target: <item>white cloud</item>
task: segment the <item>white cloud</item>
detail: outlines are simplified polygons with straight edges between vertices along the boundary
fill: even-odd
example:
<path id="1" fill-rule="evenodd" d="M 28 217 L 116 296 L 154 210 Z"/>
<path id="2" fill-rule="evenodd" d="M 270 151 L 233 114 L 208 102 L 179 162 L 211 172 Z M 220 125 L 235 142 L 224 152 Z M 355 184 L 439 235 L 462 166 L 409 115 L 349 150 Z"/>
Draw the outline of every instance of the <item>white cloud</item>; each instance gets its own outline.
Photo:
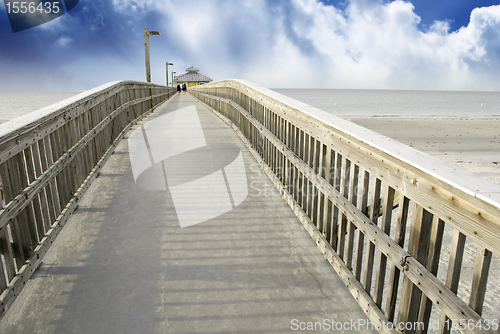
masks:
<path id="1" fill-rule="evenodd" d="M 139 12 L 144 11 L 151 7 L 154 3 L 153 1 L 143 0 L 144 1 L 138 0 L 112 0 L 112 4 L 115 10 L 123 14 L 131 15 L 135 15 Z"/>
<path id="2" fill-rule="evenodd" d="M 61 47 L 64 47 L 71 43 L 73 41 L 72 38 L 66 36 L 62 36 L 57 40 L 56 44 Z"/>
<path id="3" fill-rule="evenodd" d="M 334 11 L 328 11 L 314 4 L 315 0 L 296 0 L 297 7 L 308 8 L 304 12 L 311 16 L 313 24 L 308 30 L 304 30 L 303 36 L 311 41 L 316 49 L 323 55 L 322 61 L 331 71 L 331 80 L 325 82 L 326 86 L 335 87 L 374 88 L 413 88 L 436 89 L 500 89 L 499 83 L 494 87 L 486 85 L 484 81 L 477 81 L 477 71 L 481 71 L 482 66 L 475 68 L 476 73 L 471 73 L 469 61 L 480 62 L 480 65 L 486 65 L 487 55 L 484 44 L 490 43 L 494 35 L 490 33 L 487 39 L 481 37 L 487 29 L 499 30 L 498 13 L 500 6 L 477 9 L 472 13 L 472 23 L 455 33 L 448 34 L 449 26 L 447 22 L 436 22 L 427 33 L 420 31 L 418 25 L 420 18 L 414 13 L 412 4 L 398 0 L 387 4 L 352 1 L 344 14 Z M 494 52 L 491 56 L 496 60 L 500 53 Z"/>
<path id="4" fill-rule="evenodd" d="M 213 0 L 193 3 L 189 1 L 174 4 L 169 1 L 146 3 L 165 15 L 164 29 L 172 34 L 173 45 L 178 45 L 183 51 L 182 60 L 221 77 L 242 77 L 273 87 L 301 86 L 306 87 L 440 89 L 500 89 L 500 82 L 485 80 L 492 64 L 497 64 L 500 54 L 500 6 L 496 6 L 476 9 L 472 12 L 470 24 L 456 32 L 449 33 L 449 22 L 437 21 L 425 33 L 418 28 L 420 17 L 415 14 L 411 3 L 399 0 L 388 3 L 360 0 L 351 0 L 346 10 L 342 11 L 315 0 L 295 0 L 284 2 Z M 137 1 L 129 0 L 130 4 Z"/>
<path id="5" fill-rule="evenodd" d="M 500 29 L 500 6 L 477 8 L 471 14 L 471 20 L 468 26 L 451 33 L 449 22 L 437 21 L 424 32 L 419 26 L 420 18 L 415 13 L 411 2 L 397 0 L 390 2 L 367 0 L 349 0 L 346 8 L 342 9 L 323 4 L 318 0 L 187 0 L 182 2 L 170 0 L 110 0 L 115 12 L 112 21 L 104 9 L 91 13 L 93 21 L 89 21 L 87 29 L 99 29 L 118 22 L 125 31 L 132 31 L 130 40 L 131 60 L 122 63 L 113 50 L 106 50 L 106 62 L 111 58 L 123 77 L 142 80 L 143 74 L 142 27 L 160 31 L 163 37 L 151 39 L 151 58 L 153 82 L 165 83 L 165 61 L 175 63 L 169 70 L 180 74 L 191 65 L 199 68 L 200 72 L 216 79 L 242 78 L 270 87 L 303 87 L 425 89 L 500 90 Z M 60 25 L 71 24 L 72 16 L 66 15 L 43 28 L 60 32 Z M 73 41 L 64 35 L 54 40 L 59 46 L 66 46 Z M 98 56 L 85 54 L 85 59 L 92 63 Z M 95 76 L 94 80 L 100 84 L 104 78 Z M 80 11 L 86 14 L 89 7 L 85 6 Z M 76 38 L 70 46 L 79 45 Z M 108 72 L 106 78 L 113 76 Z"/>

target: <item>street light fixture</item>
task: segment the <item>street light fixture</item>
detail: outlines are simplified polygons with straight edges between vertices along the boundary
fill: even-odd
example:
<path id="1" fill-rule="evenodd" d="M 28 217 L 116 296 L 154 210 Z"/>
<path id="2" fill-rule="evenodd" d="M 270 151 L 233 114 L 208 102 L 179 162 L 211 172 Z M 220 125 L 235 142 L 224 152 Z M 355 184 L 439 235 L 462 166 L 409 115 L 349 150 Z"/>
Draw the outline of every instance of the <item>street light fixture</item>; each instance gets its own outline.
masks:
<path id="1" fill-rule="evenodd" d="M 169 65 L 173 65 L 173 63 L 166 62 L 166 85 L 168 88 L 168 67 Z M 173 83 L 172 84 L 173 86 Z"/>
<path id="2" fill-rule="evenodd" d="M 146 81 L 150 83 L 151 83 L 150 63 L 149 44 L 149 37 L 150 35 L 155 36 L 160 36 L 160 33 L 156 31 L 149 31 L 148 28 L 144 28 L 144 37 L 145 51 L 146 71 Z"/>

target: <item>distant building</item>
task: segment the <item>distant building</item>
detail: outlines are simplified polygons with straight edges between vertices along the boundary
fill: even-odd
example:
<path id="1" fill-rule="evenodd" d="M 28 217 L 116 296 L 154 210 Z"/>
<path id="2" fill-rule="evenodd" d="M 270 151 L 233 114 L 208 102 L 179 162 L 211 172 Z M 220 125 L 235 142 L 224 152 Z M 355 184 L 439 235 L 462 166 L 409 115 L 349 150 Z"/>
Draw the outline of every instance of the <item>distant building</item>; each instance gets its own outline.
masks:
<path id="1" fill-rule="evenodd" d="M 179 76 L 174 77 L 174 85 L 186 83 L 188 87 L 191 87 L 196 85 L 200 85 L 213 81 L 212 79 L 204 75 L 199 73 L 199 70 L 194 67 L 191 67 L 186 70 L 188 72 L 184 74 Z"/>

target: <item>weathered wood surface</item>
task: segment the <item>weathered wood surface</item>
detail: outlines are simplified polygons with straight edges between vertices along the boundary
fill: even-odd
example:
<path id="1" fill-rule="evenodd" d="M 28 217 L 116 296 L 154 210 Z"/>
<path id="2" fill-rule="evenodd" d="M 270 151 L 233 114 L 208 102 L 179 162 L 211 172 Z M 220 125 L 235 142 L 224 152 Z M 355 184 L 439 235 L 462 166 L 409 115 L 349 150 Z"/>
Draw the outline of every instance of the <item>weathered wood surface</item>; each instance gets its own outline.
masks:
<path id="1" fill-rule="evenodd" d="M 479 322 L 484 301 L 491 254 L 500 255 L 500 187 L 456 169 L 436 159 L 373 132 L 267 89 L 244 81 L 227 80 L 201 86 L 190 90 L 192 94 L 227 120 L 245 141 L 291 207 L 304 224 L 326 257 L 335 267 L 355 297 L 373 322 L 392 322 L 396 326 L 407 321 L 429 323 L 432 307 L 436 306 L 441 325 L 446 318 Z M 470 300 L 465 301 L 456 296 L 465 238 L 469 238 L 480 245 L 477 255 L 476 267 Z M 438 268 L 445 225 L 453 227 L 460 238 L 454 237 L 447 281 L 442 283 L 436 276 Z M 494 332 L 476 326 L 464 332 L 483 333 Z M 391 237 L 391 224 L 395 224 L 395 236 Z M 409 239 L 409 244 L 405 246 L 405 238 Z M 397 330 L 408 333 L 414 330 Z M 403 275 L 403 285 L 398 284 Z M 411 221 L 410 229 L 405 227 Z"/>
<path id="2" fill-rule="evenodd" d="M 5 313 L 32 274 L 41 262 L 42 258 L 70 215 L 78 205 L 78 201 L 95 177 L 123 135 L 130 127 L 160 104 L 167 100 L 175 94 L 174 89 L 140 82 L 125 81 L 110 83 L 0 125 L 0 175 L 4 204 L 0 210 L 0 295 L 1 317 Z"/>

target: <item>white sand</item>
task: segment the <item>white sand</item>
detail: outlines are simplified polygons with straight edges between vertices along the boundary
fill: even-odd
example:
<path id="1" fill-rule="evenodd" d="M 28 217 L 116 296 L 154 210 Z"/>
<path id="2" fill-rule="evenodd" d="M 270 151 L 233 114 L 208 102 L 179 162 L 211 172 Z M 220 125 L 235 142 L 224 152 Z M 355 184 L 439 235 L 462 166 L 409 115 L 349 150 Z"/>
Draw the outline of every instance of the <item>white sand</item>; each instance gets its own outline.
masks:
<path id="1" fill-rule="evenodd" d="M 355 123 L 394 139 L 447 162 L 457 167 L 495 183 L 500 184 L 500 119 L 485 120 L 481 119 L 403 119 L 381 118 L 350 119 Z"/>
<path id="2" fill-rule="evenodd" d="M 404 119 L 382 118 L 364 118 L 362 119 L 349 119 L 353 122 L 401 142 L 478 176 L 500 185 L 500 119 Z M 490 268 L 486 298 L 482 316 L 487 320 L 500 319 L 500 265 L 500 254 L 494 254 Z M 475 263 L 477 248 L 476 243 L 468 239 L 466 245 L 458 295 L 468 304 Z M 444 282 L 446 278 L 453 228 L 447 225 L 445 231 L 439 269 L 437 277 Z M 439 320 L 438 312 L 433 312 L 431 323 Z"/>

